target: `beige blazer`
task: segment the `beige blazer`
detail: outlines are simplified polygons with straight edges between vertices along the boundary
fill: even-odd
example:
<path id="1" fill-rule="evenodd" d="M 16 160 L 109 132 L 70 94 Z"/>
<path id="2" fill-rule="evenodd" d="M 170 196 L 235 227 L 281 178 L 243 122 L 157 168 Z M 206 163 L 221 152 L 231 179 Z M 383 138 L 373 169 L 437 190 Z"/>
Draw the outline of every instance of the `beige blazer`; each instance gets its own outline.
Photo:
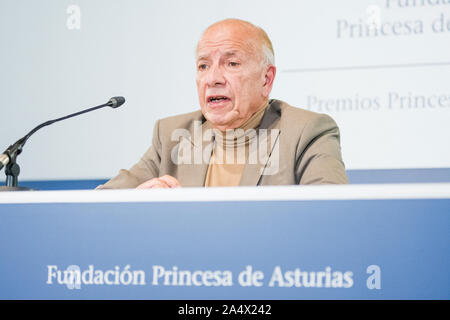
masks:
<path id="1" fill-rule="evenodd" d="M 259 132 L 266 130 L 266 135 L 260 137 L 260 141 L 267 141 L 267 156 L 255 157 L 259 160 L 246 164 L 240 182 L 240 186 L 273 185 L 315 184 L 343 184 L 348 182 L 341 154 L 339 130 L 334 120 L 330 116 L 293 107 L 282 101 L 273 99 L 269 101 L 269 105 L 262 119 Z M 152 145 L 132 168 L 128 170 L 121 169 L 119 174 L 97 189 L 133 188 L 152 178 L 168 175 L 175 177 L 183 187 L 199 187 L 204 186 L 207 171 L 215 137 L 205 133 L 211 128 L 209 123 L 199 111 L 158 120 L 154 126 Z M 202 136 L 197 135 L 201 128 Z M 190 154 L 191 161 L 186 160 Z"/>

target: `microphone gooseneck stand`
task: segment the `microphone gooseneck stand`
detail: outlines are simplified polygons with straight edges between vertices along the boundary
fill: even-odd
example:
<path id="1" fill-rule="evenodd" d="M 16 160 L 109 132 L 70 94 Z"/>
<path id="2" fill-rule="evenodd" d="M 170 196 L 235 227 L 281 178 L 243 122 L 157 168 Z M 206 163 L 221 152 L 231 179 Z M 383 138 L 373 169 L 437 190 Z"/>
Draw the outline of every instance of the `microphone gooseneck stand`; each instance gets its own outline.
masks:
<path id="1" fill-rule="evenodd" d="M 108 106 L 112 108 L 116 108 L 122 105 L 126 100 L 122 97 L 112 97 L 107 103 L 87 109 L 56 119 L 47 121 L 39 125 L 30 131 L 29 133 L 7 148 L 0 157 L 0 170 L 5 166 L 6 182 L 6 186 L 0 186 L 0 191 L 17 191 L 32 190 L 25 187 L 18 187 L 18 177 L 20 173 L 20 166 L 16 163 L 17 156 L 21 154 L 23 147 L 27 141 L 35 132 L 44 127 L 63 120 L 73 117 Z"/>
<path id="2" fill-rule="evenodd" d="M 21 149 L 14 152 L 7 152 L 12 156 L 9 156 L 8 163 L 5 168 L 6 180 L 6 186 L 0 186 L 0 191 L 21 191 L 32 190 L 26 187 L 18 187 L 18 177 L 20 173 L 20 166 L 16 162 L 17 155 L 21 153 Z M 13 147 L 23 139 L 21 139 L 13 145 L 9 147 L 5 153 L 9 150 L 13 151 Z"/>

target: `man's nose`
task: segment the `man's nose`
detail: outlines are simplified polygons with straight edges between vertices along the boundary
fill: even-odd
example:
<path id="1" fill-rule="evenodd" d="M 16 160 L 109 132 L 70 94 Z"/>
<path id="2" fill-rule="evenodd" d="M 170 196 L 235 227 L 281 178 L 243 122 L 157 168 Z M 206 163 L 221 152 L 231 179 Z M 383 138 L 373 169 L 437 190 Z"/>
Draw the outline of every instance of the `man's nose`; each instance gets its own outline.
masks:
<path id="1" fill-rule="evenodd" d="M 225 79 L 222 72 L 218 66 L 211 66 L 209 70 L 208 71 L 207 82 L 208 86 L 212 87 L 224 85 L 225 83 Z"/>

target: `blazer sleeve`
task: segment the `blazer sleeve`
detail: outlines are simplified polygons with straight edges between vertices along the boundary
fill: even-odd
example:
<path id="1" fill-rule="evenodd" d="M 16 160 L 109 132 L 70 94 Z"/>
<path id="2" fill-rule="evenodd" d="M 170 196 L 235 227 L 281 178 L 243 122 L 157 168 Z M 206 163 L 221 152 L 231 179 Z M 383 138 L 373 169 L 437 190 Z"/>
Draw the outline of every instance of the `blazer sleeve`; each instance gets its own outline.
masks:
<path id="1" fill-rule="evenodd" d="M 311 119 L 306 125 L 301 135 L 297 150 L 297 156 L 295 172 L 298 184 L 347 184 L 348 180 L 341 154 L 340 139 L 340 134 L 338 126 L 330 116 L 321 113 L 320 115 Z"/>
<path id="2" fill-rule="evenodd" d="M 161 160 L 161 143 L 159 135 L 159 131 L 160 121 L 158 120 L 155 125 L 153 132 L 152 144 L 148 150 L 144 154 L 139 161 L 128 170 L 122 169 L 120 170 L 118 175 L 104 184 L 97 187 L 96 189 L 120 189 L 135 188 L 142 183 L 148 180 L 159 176 L 159 171 Z"/>

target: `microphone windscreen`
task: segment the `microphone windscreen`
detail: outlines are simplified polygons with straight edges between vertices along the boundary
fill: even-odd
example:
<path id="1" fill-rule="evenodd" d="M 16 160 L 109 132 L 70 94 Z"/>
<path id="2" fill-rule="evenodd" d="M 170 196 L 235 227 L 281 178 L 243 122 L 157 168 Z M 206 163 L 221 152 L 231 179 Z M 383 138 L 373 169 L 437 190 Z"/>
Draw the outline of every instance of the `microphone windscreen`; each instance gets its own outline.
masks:
<path id="1" fill-rule="evenodd" d="M 125 98 L 121 96 L 115 96 L 117 97 L 112 97 L 109 101 L 109 106 L 113 108 L 117 108 L 124 104 L 125 102 Z"/>

